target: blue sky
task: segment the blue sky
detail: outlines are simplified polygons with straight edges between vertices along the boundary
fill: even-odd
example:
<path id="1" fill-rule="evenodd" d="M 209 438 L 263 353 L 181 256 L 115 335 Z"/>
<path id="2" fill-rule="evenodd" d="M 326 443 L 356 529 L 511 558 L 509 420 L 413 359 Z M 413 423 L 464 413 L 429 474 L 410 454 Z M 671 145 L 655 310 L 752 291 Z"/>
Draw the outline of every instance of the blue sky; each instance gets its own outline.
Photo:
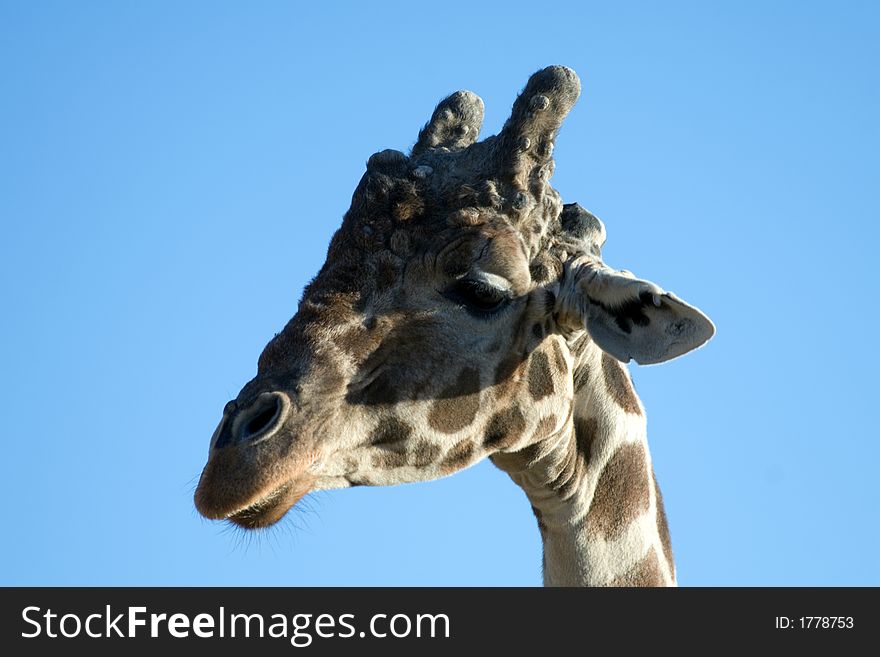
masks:
<path id="1" fill-rule="evenodd" d="M 400 487 L 355 489 L 314 495 L 275 531 L 250 538 L 198 518 L 190 499 L 223 405 L 254 374 L 260 349 L 293 313 L 303 286 L 317 270 L 370 154 L 385 148 L 408 149 L 438 100 L 459 88 L 474 90 L 487 103 L 483 135 L 497 132 L 530 73 L 549 64 L 566 64 L 581 74 L 584 92 L 558 137 L 554 184 L 567 202 L 577 201 L 603 218 L 609 231 L 605 261 L 654 281 L 707 311 L 719 332 L 706 348 L 663 366 L 631 369 L 648 414 L 650 446 L 666 502 L 681 585 L 880 585 L 876 407 L 877 263 L 880 167 L 880 8 L 872 2 L 610 3 L 356 3 L 301 7 L 296 3 L 224 3 L 2 2 L 0 6 L 0 282 L 2 293 L 0 408 L 6 429 L 0 493 L 7 512 L 0 549 L 0 585 L 538 585 L 541 541 L 524 495 L 487 462 L 444 480 Z"/>

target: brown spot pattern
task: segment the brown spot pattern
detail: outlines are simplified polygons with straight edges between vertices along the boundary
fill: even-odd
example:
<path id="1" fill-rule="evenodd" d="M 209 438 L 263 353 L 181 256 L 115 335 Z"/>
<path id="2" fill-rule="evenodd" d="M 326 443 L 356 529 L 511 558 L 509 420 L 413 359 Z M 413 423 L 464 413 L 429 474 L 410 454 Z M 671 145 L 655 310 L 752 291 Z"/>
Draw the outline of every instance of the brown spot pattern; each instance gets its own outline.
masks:
<path id="1" fill-rule="evenodd" d="M 421 440 L 415 447 L 412 453 L 412 458 L 411 462 L 414 467 L 425 467 L 436 461 L 440 455 L 441 449 L 439 445 L 430 442 L 426 440 Z"/>
<path id="2" fill-rule="evenodd" d="M 500 362 L 496 369 L 494 382 L 495 384 L 495 398 L 498 400 L 504 400 L 509 398 L 515 394 L 519 389 L 520 383 L 524 377 L 528 363 L 526 354 L 513 353 L 507 356 Z"/>
<path id="3" fill-rule="evenodd" d="M 573 386 L 575 393 L 582 389 L 589 381 L 590 373 L 590 369 L 586 363 L 581 363 L 575 367 L 573 378 Z"/>
<path id="4" fill-rule="evenodd" d="M 547 356 L 544 352 L 538 351 L 533 354 L 529 368 L 528 389 L 533 398 L 537 401 L 547 396 L 551 395 L 554 391 L 554 386 Z"/>
<path id="5" fill-rule="evenodd" d="M 538 460 L 541 455 L 541 450 L 542 446 L 538 442 L 527 446 L 513 453 L 521 459 L 522 469 L 530 467 Z"/>
<path id="6" fill-rule="evenodd" d="M 593 455 L 594 445 L 598 436 L 599 428 L 598 421 L 594 418 L 585 418 L 575 417 L 575 434 L 578 451 L 585 464 L 588 465 Z"/>
<path id="7" fill-rule="evenodd" d="M 484 444 L 486 448 L 497 450 L 507 449 L 517 442 L 525 428 L 525 419 L 520 409 L 515 406 L 494 414 L 491 418 L 487 426 L 484 437 Z"/>
<path id="8" fill-rule="evenodd" d="M 511 354 L 504 358 L 498 365 L 495 372 L 494 383 L 497 385 L 505 382 L 513 376 L 518 367 L 522 362 L 522 358 L 516 354 Z"/>
<path id="9" fill-rule="evenodd" d="M 665 585 L 665 583 L 656 552 L 652 547 L 642 561 L 637 564 L 627 573 L 613 580 L 610 586 L 621 587 L 625 586 L 632 587 L 660 587 Z"/>
<path id="10" fill-rule="evenodd" d="M 638 400 L 634 391 L 628 375 L 622 364 L 607 354 L 602 354 L 602 366 L 608 391 L 618 406 L 628 413 L 640 415 L 641 411 Z"/>
<path id="11" fill-rule="evenodd" d="M 648 509 L 650 505 L 648 472 L 644 447 L 639 443 L 626 443 L 618 449 L 606 465 L 597 484 L 592 504 L 586 518 L 586 530 L 588 534 L 603 536 L 610 539 L 618 535 L 634 520 Z"/>
<path id="12" fill-rule="evenodd" d="M 658 485 L 656 478 L 652 473 L 656 501 L 657 523 L 657 530 L 659 535 L 665 558 L 671 569 L 674 563 L 671 542 L 671 538 L 661 492 Z"/>
<path id="13" fill-rule="evenodd" d="M 390 417 L 382 420 L 370 434 L 369 440 L 372 445 L 389 445 L 397 443 L 402 443 L 409 437 L 412 432 L 412 428 L 407 424 L 394 417 Z"/>
<path id="14" fill-rule="evenodd" d="M 383 418 L 369 436 L 371 445 L 380 447 L 381 451 L 373 455 L 371 460 L 374 468 L 387 469 L 405 466 L 407 461 L 404 444 L 412 432 L 412 428 L 407 424 L 394 417 Z"/>
<path id="15" fill-rule="evenodd" d="M 470 425 L 475 418 L 479 408 L 479 371 L 473 368 L 464 368 L 460 373 L 455 384 L 444 390 L 432 406 L 428 418 L 429 425 L 435 430 L 449 434 L 454 433 Z"/>
<path id="16" fill-rule="evenodd" d="M 575 438 L 568 446 L 559 467 L 558 473 L 550 485 L 551 489 L 557 492 L 561 499 L 566 500 L 573 496 L 579 489 L 586 476 L 594 442 L 598 433 L 598 422 L 593 418 L 574 418 Z"/>
<path id="17" fill-rule="evenodd" d="M 473 443 L 469 440 L 463 440 L 451 448 L 444 458 L 440 465 L 441 473 L 448 474 L 461 469 L 468 464 L 475 450 Z"/>
<path id="18" fill-rule="evenodd" d="M 372 464 L 374 468 L 381 469 L 391 469 L 405 466 L 407 463 L 407 455 L 403 452 L 384 450 L 372 456 Z"/>

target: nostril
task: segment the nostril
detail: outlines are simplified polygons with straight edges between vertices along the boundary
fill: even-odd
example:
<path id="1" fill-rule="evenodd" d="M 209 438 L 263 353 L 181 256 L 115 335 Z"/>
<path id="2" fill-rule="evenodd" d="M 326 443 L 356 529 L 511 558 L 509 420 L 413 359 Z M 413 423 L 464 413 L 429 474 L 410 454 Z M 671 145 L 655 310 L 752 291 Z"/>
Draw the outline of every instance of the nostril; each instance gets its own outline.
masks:
<path id="1" fill-rule="evenodd" d="M 238 436 L 238 442 L 253 441 L 268 434 L 279 422 L 284 407 L 280 395 L 276 393 L 264 393 L 255 402 L 251 408 L 244 412 L 237 423 L 239 428 L 236 432 Z"/>
<path id="2" fill-rule="evenodd" d="M 243 433 L 245 438 L 252 435 L 260 433 L 270 425 L 278 413 L 277 405 L 272 407 L 268 407 L 249 421 L 245 427 Z"/>

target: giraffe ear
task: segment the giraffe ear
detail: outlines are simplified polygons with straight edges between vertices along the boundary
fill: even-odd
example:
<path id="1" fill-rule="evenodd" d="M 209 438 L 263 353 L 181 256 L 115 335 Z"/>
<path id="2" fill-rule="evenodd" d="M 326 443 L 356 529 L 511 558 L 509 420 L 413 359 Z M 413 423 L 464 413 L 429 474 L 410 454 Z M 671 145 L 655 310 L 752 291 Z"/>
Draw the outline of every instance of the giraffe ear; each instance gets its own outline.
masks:
<path id="1" fill-rule="evenodd" d="M 654 364 L 673 359 L 701 346 L 715 334 L 715 326 L 701 311 L 648 281 L 635 278 L 630 272 L 613 270 L 596 259 L 567 265 L 560 297 L 560 313 L 573 324 L 583 326 L 601 349 L 622 362 L 633 360 L 640 364 Z"/>

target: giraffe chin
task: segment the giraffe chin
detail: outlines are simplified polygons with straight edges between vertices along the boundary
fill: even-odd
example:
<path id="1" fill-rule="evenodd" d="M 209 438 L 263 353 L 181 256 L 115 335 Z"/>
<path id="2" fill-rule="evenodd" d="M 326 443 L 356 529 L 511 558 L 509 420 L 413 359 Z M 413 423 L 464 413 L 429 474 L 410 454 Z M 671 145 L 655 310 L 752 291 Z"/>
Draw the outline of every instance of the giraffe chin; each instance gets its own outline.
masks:
<path id="1" fill-rule="evenodd" d="M 249 530 L 265 528 L 279 522 L 295 504 L 311 490 L 313 479 L 288 482 L 261 497 L 255 502 L 243 509 L 235 512 L 227 516 L 227 520 L 240 527 Z"/>

